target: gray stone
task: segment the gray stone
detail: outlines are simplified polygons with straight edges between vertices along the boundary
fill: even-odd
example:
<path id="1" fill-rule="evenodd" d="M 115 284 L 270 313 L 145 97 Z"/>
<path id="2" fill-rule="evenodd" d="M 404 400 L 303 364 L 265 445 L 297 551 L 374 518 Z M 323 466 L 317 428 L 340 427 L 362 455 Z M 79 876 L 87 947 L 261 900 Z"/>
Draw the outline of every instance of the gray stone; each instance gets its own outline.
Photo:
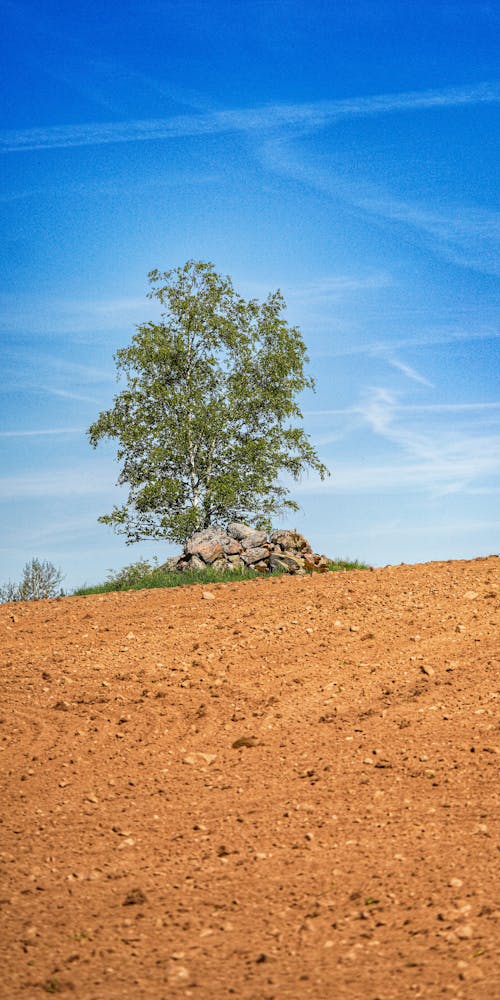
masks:
<path id="1" fill-rule="evenodd" d="M 289 567 L 286 561 L 282 557 L 283 554 L 280 552 L 279 554 L 274 552 L 270 554 L 269 564 L 271 571 L 277 569 L 283 569 L 289 572 Z"/>
<path id="2" fill-rule="evenodd" d="M 185 560 L 179 561 L 177 568 L 186 571 L 195 571 L 202 570 L 206 569 L 206 563 L 200 558 L 196 555 L 192 555 L 187 561 Z"/>
<path id="3" fill-rule="evenodd" d="M 201 558 L 207 564 L 212 564 L 223 554 L 222 546 L 216 538 L 202 543 L 198 543 L 194 554 Z"/>
<path id="4" fill-rule="evenodd" d="M 318 571 L 319 567 L 318 563 L 319 557 L 309 552 L 304 552 L 301 557 L 304 563 L 304 568 L 308 571 Z"/>
<path id="5" fill-rule="evenodd" d="M 328 566 L 331 560 L 327 556 L 323 554 L 315 558 L 316 565 L 320 571 L 325 572 L 328 570 Z"/>
<path id="6" fill-rule="evenodd" d="M 260 546 L 247 549 L 242 553 L 241 558 L 245 564 L 250 565 L 269 558 L 269 553 L 267 549 Z"/>
<path id="7" fill-rule="evenodd" d="M 244 550 L 252 548 L 263 545 L 267 540 L 266 532 L 264 531 L 253 530 L 250 534 L 243 538 L 241 544 Z"/>
<path id="8" fill-rule="evenodd" d="M 219 526 L 214 526 L 194 533 L 186 542 L 184 548 L 184 552 L 189 555 L 192 554 L 198 554 L 200 550 L 200 546 L 216 542 L 220 544 L 225 536 L 225 532 Z"/>
<path id="9" fill-rule="evenodd" d="M 228 535 L 237 540 L 240 541 L 245 538 L 255 530 L 251 527 L 250 527 L 242 522 L 231 522 L 228 526 L 227 531 Z"/>
<path id="10" fill-rule="evenodd" d="M 223 551 L 226 556 L 238 555 L 242 550 L 242 546 L 239 541 L 233 538 L 226 534 L 221 540 Z"/>

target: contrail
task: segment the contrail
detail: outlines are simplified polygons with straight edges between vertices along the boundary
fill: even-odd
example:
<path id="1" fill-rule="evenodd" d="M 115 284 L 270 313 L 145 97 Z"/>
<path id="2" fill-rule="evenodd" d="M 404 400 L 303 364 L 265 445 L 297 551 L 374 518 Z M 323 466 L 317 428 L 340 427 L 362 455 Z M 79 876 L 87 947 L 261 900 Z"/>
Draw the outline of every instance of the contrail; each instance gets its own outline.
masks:
<path id="1" fill-rule="evenodd" d="M 482 83 L 476 85 L 446 89 L 352 98 L 341 100 L 302 104 L 275 104 L 252 109 L 237 109 L 156 119 L 144 119 L 114 122 L 78 124 L 3 131 L 0 135 L 0 150 L 11 152 L 157 140 L 224 133 L 275 131 L 288 127 L 298 127 L 314 130 L 344 119 L 430 108 L 444 108 L 483 103 L 494 103 L 500 100 L 500 85 L 493 83 Z"/>

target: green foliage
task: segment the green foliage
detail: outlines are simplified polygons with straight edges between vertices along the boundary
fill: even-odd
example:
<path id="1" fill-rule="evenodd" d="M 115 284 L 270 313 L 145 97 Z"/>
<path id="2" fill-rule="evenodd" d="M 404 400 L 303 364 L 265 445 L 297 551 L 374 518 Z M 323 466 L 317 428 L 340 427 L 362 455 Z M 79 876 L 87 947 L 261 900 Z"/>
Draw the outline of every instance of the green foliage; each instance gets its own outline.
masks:
<path id="1" fill-rule="evenodd" d="M 251 568 L 239 569 L 232 571 L 218 571 L 209 566 L 202 570 L 188 571 L 169 570 L 157 565 L 153 566 L 144 560 L 115 572 L 109 572 L 107 582 L 90 587 L 84 586 L 74 592 L 74 596 L 82 596 L 119 591 L 162 588 L 237 581 L 253 579 L 267 579 L 267 575 L 263 576 Z M 369 568 L 363 562 L 340 559 L 329 562 L 329 570 L 334 571 L 344 571 Z M 288 574 L 286 568 L 276 568 L 271 575 L 275 576 Z M 149 567 L 142 574 L 141 567 Z"/>
<path id="2" fill-rule="evenodd" d="M 102 412 L 88 430 L 90 442 L 94 447 L 104 438 L 115 439 L 120 470 L 118 483 L 129 488 L 127 503 L 98 519 L 126 536 L 128 544 L 150 536 L 182 543 L 196 530 L 235 519 L 269 529 L 272 514 L 298 508 L 278 478 L 283 471 L 296 479 L 309 466 L 323 478 L 328 474 L 305 433 L 295 422 L 302 417 L 296 398 L 301 391 L 314 388 L 314 380 L 305 374 L 306 350 L 299 328 L 289 326 L 284 317 L 285 301 L 278 290 L 260 304 L 256 299 L 244 300 L 235 292 L 230 278 L 216 274 L 212 264 L 188 261 L 184 266 L 165 273 L 150 272 L 151 296 L 164 307 L 160 322 L 139 325 L 130 346 L 117 351 L 115 357 L 118 373 L 127 382 L 109 410 Z"/>
<path id="3" fill-rule="evenodd" d="M 107 583 L 111 584 L 113 590 L 127 590 L 136 588 L 143 580 L 154 576 L 157 569 L 157 559 L 155 558 L 152 565 L 145 559 L 140 560 L 117 571 L 109 571 L 108 576 Z"/>
<path id="4" fill-rule="evenodd" d="M 63 593 L 60 589 L 60 585 L 63 579 L 63 573 L 48 561 L 43 561 L 33 558 L 30 562 L 26 563 L 23 570 L 23 576 L 20 584 L 15 584 L 10 581 L 6 584 L 0 587 L 0 603 L 37 600 L 59 596 Z"/>

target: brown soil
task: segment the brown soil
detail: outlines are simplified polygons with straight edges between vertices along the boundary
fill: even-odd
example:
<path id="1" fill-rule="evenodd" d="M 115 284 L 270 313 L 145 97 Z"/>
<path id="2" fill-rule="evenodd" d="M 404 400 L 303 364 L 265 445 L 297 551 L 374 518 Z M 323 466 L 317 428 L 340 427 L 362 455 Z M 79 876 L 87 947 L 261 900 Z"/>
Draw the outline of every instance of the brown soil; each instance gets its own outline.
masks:
<path id="1" fill-rule="evenodd" d="M 497 604 L 499 559 L 491 558 L 300 578 L 267 579 L 206 588 L 159 590 L 1 606 L 0 615 L 4 694 L 0 716 L 3 820 L 0 829 L 1 996 L 10 999 L 59 993 L 85 1000 L 114 998 L 280 1000 L 294 998 L 370 1000 L 450 996 L 474 999 L 500 996 L 495 885 L 499 854 L 494 832 L 500 737 L 495 712 L 494 619 Z"/>

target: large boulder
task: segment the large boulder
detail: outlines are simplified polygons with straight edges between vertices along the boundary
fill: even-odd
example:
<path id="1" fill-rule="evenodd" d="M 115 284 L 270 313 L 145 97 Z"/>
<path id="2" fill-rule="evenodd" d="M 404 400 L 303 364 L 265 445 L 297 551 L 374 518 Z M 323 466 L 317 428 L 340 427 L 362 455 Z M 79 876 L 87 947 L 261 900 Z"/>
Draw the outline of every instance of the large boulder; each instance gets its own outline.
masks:
<path id="1" fill-rule="evenodd" d="M 198 543 L 195 552 L 192 554 L 199 557 L 207 564 L 212 564 L 222 555 L 223 551 L 222 546 L 218 540 L 214 539 Z"/>
<path id="2" fill-rule="evenodd" d="M 225 556 L 225 561 L 229 569 L 234 568 L 239 568 L 243 565 L 239 554 Z"/>
<path id="3" fill-rule="evenodd" d="M 257 546 L 261 546 L 267 542 L 267 536 L 265 531 L 254 530 L 241 540 L 241 545 L 244 550 L 252 548 Z"/>
<path id="4" fill-rule="evenodd" d="M 192 535 L 185 544 L 184 549 L 185 554 L 189 556 L 196 556 L 200 558 L 207 564 L 211 564 L 222 555 L 223 550 L 222 545 L 222 539 L 225 535 L 223 529 L 216 527 L 210 527 Z"/>
<path id="5" fill-rule="evenodd" d="M 276 570 L 284 570 L 289 571 L 289 568 L 287 564 L 282 558 L 282 553 L 271 553 L 269 560 L 269 567 L 271 571 Z"/>
<path id="6" fill-rule="evenodd" d="M 323 572 L 323 573 L 328 571 L 329 564 L 331 561 L 328 556 L 323 554 L 315 558 L 316 568 L 319 572 Z"/>
<path id="7" fill-rule="evenodd" d="M 232 522 L 228 525 L 227 534 L 239 541 L 251 535 L 255 529 L 241 522 Z"/>
<path id="8" fill-rule="evenodd" d="M 268 549 L 262 546 L 256 546 L 245 549 L 241 556 L 242 561 L 247 565 L 251 565 L 258 562 L 268 559 L 269 555 Z"/>
<path id="9" fill-rule="evenodd" d="M 242 544 L 238 541 L 226 534 L 221 541 L 224 555 L 227 556 L 239 555 L 242 550 Z"/>

